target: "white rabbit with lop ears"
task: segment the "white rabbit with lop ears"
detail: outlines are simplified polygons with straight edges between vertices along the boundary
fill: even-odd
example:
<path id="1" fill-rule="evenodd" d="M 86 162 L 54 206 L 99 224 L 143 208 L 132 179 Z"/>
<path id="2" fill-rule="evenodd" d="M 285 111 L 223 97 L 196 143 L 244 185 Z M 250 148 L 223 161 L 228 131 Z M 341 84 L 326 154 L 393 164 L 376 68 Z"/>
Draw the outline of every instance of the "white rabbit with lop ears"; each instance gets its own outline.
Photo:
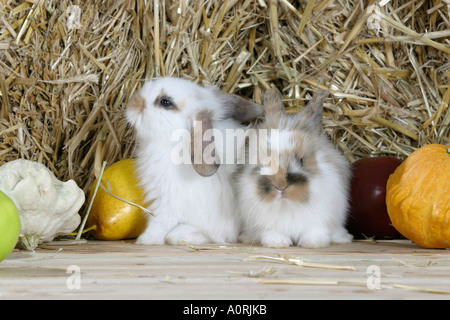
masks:
<path id="1" fill-rule="evenodd" d="M 138 238 L 136 243 L 149 245 L 170 244 L 178 244 L 182 241 L 195 245 L 209 242 L 218 243 L 236 242 L 239 229 L 235 208 L 231 177 L 235 167 L 235 161 L 224 161 L 226 143 L 221 143 L 226 130 L 244 128 L 242 123 L 257 117 L 264 112 L 263 107 L 232 94 L 226 94 L 213 87 L 203 87 L 185 79 L 179 78 L 163 77 L 145 83 L 136 96 L 131 99 L 127 108 L 126 115 L 128 122 L 135 128 L 137 145 L 137 172 L 151 210 L 155 216 L 150 218 L 146 229 Z M 178 162 L 180 153 L 184 153 L 182 163 Z M 174 133 L 186 133 L 175 139 Z M 207 132 L 211 136 L 205 139 Z M 190 150 L 190 154 L 186 155 L 186 150 Z M 236 146 L 237 151 L 241 146 Z"/>

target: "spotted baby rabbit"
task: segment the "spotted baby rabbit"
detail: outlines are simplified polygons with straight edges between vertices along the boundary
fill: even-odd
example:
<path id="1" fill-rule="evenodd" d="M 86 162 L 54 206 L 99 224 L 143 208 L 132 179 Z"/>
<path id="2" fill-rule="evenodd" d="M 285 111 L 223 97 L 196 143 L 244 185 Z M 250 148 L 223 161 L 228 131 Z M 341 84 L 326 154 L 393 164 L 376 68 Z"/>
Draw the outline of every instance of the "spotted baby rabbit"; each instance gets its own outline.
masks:
<path id="1" fill-rule="evenodd" d="M 146 229 L 136 241 L 140 244 L 153 245 L 166 243 L 177 244 L 184 240 L 191 244 L 199 244 L 207 242 L 223 243 L 236 241 L 238 233 L 238 223 L 235 212 L 235 206 L 231 178 L 235 166 L 231 160 L 224 161 L 225 145 L 222 140 L 227 129 L 244 128 L 240 123 L 261 115 L 263 107 L 233 95 L 223 93 L 212 87 L 202 87 L 185 79 L 165 77 L 147 82 L 129 104 L 126 113 L 129 123 L 135 128 L 137 145 L 137 170 L 141 185 L 150 204 L 149 209 L 156 215 L 150 218 Z"/>
<path id="2" fill-rule="evenodd" d="M 281 96 L 277 89 L 271 88 L 264 95 L 265 121 L 257 127 L 257 143 L 249 136 L 245 145 L 245 164 L 239 165 L 235 175 L 236 188 L 242 232 L 239 237 L 242 242 L 251 243 L 260 243 L 265 246 L 274 247 L 285 247 L 294 245 L 311 248 L 323 247 L 333 243 L 346 243 L 351 241 L 352 237 L 344 227 L 347 214 L 350 170 L 348 161 L 321 132 L 322 106 L 328 92 L 322 90 L 310 100 L 306 107 L 296 114 L 285 114 Z"/>

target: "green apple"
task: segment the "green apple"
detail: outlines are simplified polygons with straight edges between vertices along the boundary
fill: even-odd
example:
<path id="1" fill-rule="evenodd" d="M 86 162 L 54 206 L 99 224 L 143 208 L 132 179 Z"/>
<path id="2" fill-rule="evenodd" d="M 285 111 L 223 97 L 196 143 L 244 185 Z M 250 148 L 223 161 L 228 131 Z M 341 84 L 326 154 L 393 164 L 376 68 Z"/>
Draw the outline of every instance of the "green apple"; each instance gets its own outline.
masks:
<path id="1" fill-rule="evenodd" d="M 20 219 L 16 206 L 14 203 L 7 195 L 0 191 L 0 262 L 9 255 L 14 248 L 18 240 L 21 228 Z"/>

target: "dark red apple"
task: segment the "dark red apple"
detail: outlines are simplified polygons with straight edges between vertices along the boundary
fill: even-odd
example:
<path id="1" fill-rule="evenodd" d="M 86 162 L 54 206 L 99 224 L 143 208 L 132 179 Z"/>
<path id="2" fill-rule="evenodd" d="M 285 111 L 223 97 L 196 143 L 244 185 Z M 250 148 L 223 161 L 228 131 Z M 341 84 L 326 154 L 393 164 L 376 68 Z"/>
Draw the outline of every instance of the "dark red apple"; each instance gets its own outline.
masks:
<path id="1" fill-rule="evenodd" d="M 388 238 L 400 238 L 401 236 L 392 225 L 387 211 L 385 199 L 386 197 L 386 186 L 389 175 L 393 173 L 402 161 L 394 157 L 386 156 L 382 157 L 365 158 L 355 161 L 352 165 L 351 196 L 350 203 L 350 211 L 347 224 L 348 231 L 356 237 L 354 238 L 372 237 L 381 239 Z"/>

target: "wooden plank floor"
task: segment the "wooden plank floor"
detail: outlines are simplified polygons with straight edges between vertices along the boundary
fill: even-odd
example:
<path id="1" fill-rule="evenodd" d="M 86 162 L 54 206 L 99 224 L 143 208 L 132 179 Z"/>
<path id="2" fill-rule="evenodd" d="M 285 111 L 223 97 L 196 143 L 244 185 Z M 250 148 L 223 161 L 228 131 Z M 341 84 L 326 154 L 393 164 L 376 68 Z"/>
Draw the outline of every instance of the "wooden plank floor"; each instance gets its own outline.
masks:
<path id="1" fill-rule="evenodd" d="M 214 245 L 208 245 L 195 250 L 187 246 L 139 246 L 130 241 L 89 241 L 83 244 L 70 245 L 62 241 L 39 247 L 35 252 L 16 251 L 0 264 L 0 299 L 226 299 L 450 299 L 450 251 L 423 249 L 405 240 L 389 241 L 361 241 L 314 250 L 295 247 L 279 249 L 233 244 L 221 248 Z M 318 269 L 259 258 L 261 256 L 291 258 L 309 264 L 320 264 Z M 355 270 L 339 270 L 333 266 L 350 266 Z M 289 280 L 296 284 L 287 284 Z"/>

